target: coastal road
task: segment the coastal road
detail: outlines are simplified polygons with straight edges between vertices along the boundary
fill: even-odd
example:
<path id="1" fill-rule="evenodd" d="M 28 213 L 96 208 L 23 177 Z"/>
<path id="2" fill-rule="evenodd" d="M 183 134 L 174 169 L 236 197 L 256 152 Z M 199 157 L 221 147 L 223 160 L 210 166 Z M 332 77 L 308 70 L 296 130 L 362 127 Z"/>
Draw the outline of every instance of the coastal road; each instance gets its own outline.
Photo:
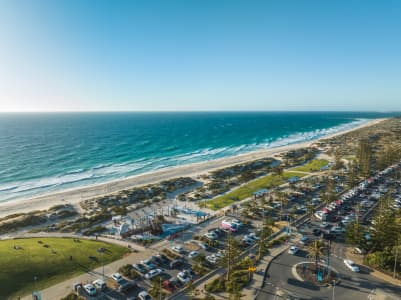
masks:
<path id="1" fill-rule="evenodd" d="M 331 257 L 332 267 L 340 273 L 340 281 L 335 287 L 333 299 L 333 287 L 320 287 L 297 280 L 294 276 L 293 271 L 293 266 L 298 263 L 311 260 L 306 258 L 307 251 L 303 251 L 298 255 L 291 255 L 285 252 L 274 260 L 269 267 L 263 288 L 259 293 L 256 299 L 261 300 L 286 299 L 285 295 L 289 295 L 294 297 L 294 299 L 306 299 L 315 300 L 320 299 L 324 300 L 339 299 L 351 299 L 355 300 L 370 299 L 385 299 L 392 300 L 401 299 L 401 287 L 393 285 L 370 275 L 371 270 L 365 267 L 361 267 L 361 273 L 356 273 L 352 272 L 344 265 L 343 260 L 335 257 Z M 384 298 L 379 298 L 377 294 L 386 295 Z M 281 294 L 282 297 L 276 296 Z"/>

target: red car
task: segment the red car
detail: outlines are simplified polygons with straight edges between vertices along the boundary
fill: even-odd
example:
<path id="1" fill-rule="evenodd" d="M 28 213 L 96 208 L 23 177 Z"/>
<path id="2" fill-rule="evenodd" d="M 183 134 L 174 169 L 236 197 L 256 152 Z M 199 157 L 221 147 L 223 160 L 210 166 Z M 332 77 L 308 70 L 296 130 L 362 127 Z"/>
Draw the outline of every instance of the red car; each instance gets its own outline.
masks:
<path id="1" fill-rule="evenodd" d="M 172 293 L 174 292 L 176 288 L 170 280 L 165 280 L 163 283 L 163 288 L 168 291 Z"/>

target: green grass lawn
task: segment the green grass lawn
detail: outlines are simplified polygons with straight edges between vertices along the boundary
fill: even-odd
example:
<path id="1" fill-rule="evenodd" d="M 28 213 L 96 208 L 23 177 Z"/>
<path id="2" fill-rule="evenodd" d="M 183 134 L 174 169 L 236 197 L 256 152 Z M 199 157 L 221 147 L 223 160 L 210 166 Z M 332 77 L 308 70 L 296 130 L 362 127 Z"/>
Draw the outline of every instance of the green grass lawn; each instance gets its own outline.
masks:
<path id="1" fill-rule="evenodd" d="M 0 241 L 0 299 L 15 299 L 19 296 L 23 296 L 32 292 L 34 285 L 34 276 L 38 277 L 36 284 L 37 289 L 43 289 L 57 283 L 85 272 L 89 268 L 101 265 L 101 254 L 97 252 L 97 248 L 104 247 L 106 251 L 103 256 L 105 265 L 124 256 L 129 250 L 120 246 L 89 240 L 80 239 L 80 242 L 74 242 L 74 240 L 69 238 L 31 238 L 25 239 L 6 240 Z M 99 259 L 96 263 L 92 261 L 88 256 L 94 256 Z M 21 247 L 21 250 L 15 250 L 13 245 Z M 45 244 L 49 245 L 49 248 L 44 247 Z M 70 261 L 70 255 L 74 258 Z M 37 242 L 42 240 L 43 244 Z M 56 253 L 51 253 L 53 249 Z"/>
<path id="2" fill-rule="evenodd" d="M 316 159 L 306 164 L 292 169 L 293 171 L 312 172 L 316 172 L 321 170 L 321 168 L 329 164 L 329 161 L 324 159 Z"/>
<path id="3" fill-rule="evenodd" d="M 255 180 L 248 183 L 226 194 L 216 198 L 207 202 L 206 206 L 213 210 L 217 210 L 232 204 L 236 202 L 236 201 L 240 201 L 252 196 L 253 193 L 263 188 L 267 188 L 267 189 L 278 186 L 286 182 L 286 180 L 295 176 L 302 177 L 306 174 L 290 171 L 292 172 L 283 172 L 283 175 L 281 176 L 271 174 Z"/>

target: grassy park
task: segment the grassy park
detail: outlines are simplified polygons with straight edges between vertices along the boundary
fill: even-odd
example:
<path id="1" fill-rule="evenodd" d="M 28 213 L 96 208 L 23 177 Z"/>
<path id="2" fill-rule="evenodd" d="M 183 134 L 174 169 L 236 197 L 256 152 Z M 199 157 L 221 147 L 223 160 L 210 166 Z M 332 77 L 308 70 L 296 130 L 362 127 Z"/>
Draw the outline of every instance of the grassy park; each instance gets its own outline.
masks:
<path id="1" fill-rule="evenodd" d="M 98 251 L 99 248 L 104 248 L 103 260 L 105 265 L 124 256 L 129 250 L 120 246 L 96 241 L 80 239 L 79 241 L 69 238 L 31 238 L 29 239 L 17 239 L 0 241 L 0 299 L 13 299 L 31 293 L 35 287 L 34 279 L 36 276 L 36 289 L 43 289 L 62 281 L 85 272 L 89 269 L 102 265 L 101 255 Z"/>
<path id="2" fill-rule="evenodd" d="M 206 203 L 207 207 L 213 210 L 217 210 L 232 204 L 236 202 L 236 201 L 240 201 L 252 196 L 253 193 L 263 188 L 267 188 L 267 189 L 278 186 L 285 183 L 289 178 L 296 176 L 301 177 L 305 176 L 305 173 L 291 172 L 283 172 L 282 175 L 271 174 L 257 179 L 245 184 L 238 188 L 228 193 L 211 200 Z"/>
<path id="3" fill-rule="evenodd" d="M 293 171 L 310 172 L 316 172 L 321 170 L 321 169 L 329 164 L 329 161 L 324 159 L 315 159 L 306 164 L 292 169 Z"/>

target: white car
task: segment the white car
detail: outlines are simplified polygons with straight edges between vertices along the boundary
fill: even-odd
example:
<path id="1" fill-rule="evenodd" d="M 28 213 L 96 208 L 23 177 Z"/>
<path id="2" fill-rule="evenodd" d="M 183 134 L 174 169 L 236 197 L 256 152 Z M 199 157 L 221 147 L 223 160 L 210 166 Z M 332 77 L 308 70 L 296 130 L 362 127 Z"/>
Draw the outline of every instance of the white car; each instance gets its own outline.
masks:
<path id="1" fill-rule="evenodd" d="M 84 288 L 88 295 L 91 296 L 95 296 L 97 293 L 97 291 L 94 285 L 92 284 L 88 284 L 84 285 Z"/>
<path id="2" fill-rule="evenodd" d="M 191 279 L 186 272 L 179 272 L 177 275 L 178 280 L 184 284 L 187 284 Z"/>
<path id="3" fill-rule="evenodd" d="M 346 259 L 345 258 L 344 263 L 351 271 L 356 272 L 360 272 L 360 268 L 351 260 Z"/>
<path id="4" fill-rule="evenodd" d="M 291 246 L 289 250 L 288 251 L 289 254 L 295 255 L 299 250 L 299 248 L 295 246 Z"/>
<path id="5" fill-rule="evenodd" d="M 193 251 L 189 253 L 188 257 L 191 258 L 195 258 L 195 257 L 199 256 L 200 253 L 197 251 Z"/>
<path id="6" fill-rule="evenodd" d="M 240 221 L 236 219 L 233 219 L 231 222 L 231 223 L 236 225 L 238 227 L 242 227 L 244 224 Z"/>
<path id="7" fill-rule="evenodd" d="M 145 278 L 147 279 L 151 279 L 159 275 L 163 272 L 161 269 L 154 269 L 150 271 L 146 274 L 145 273 Z"/>
<path id="8" fill-rule="evenodd" d="M 106 287 L 106 283 L 101 279 L 95 279 L 97 280 L 93 281 L 93 285 L 96 286 L 94 287 L 101 291 L 105 290 L 107 286 Z"/>
<path id="9" fill-rule="evenodd" d="M 260 237 L 256 236 L 257 235 L 253 232 L 250 232 L 248 235 L 249 237 L 256 240 L 260 240 Z"/>
<path id="10" fill-rule="evenodd" d="M 243 239 L 243 242 L 248 245 L 253 245 L 256 241 L 253 239 L 245 236 Z"/>
<path id="11" fill-rule="evenodd" d="M 209 239 L 214 240 L 218 239 L 218 235 L 214 232 L 209 232 L 204 235 L 204 236 L 208 238 Z"/>
<path id="12" fill-rule="evenodd" d="M 114 281 L 119 282 L 123 280 L 123 278 L 121 274 L 119 273 L 113 273 L 115 274 L 111 274 L 113 275 L 111 276 L 113 280 L 116 280 Z"/>
<path id="13" fill-rule="evenodd" d="M 216 257 L 213 253 L 212 255 L 206 256 L 206 257 L 205 259 L 209 262 L 213 264 L 216 264 L 218 261 L 218 257 Z"/>
<path id="14" fill-rule="evenodd" d="M 183 247 L 179 245 L 174 245 L 176 246 L 171 247 L 172 251 L 173 251 L 180 254 L 184 253 L 184 251 L 185 251 Z"/>
<path id="15" fill-rule="evenodd" d="M 143 291 L 138 294 L 138 298 L 141 300 L 153 300 L 153 298 L 145 291 Z"/>
<path id="16" fill-rule="evenodd" d="M 226 256 L 226 250 L 219 250 L 216 254 L 216 255 L 218 258 L 222 258 Z"/>

